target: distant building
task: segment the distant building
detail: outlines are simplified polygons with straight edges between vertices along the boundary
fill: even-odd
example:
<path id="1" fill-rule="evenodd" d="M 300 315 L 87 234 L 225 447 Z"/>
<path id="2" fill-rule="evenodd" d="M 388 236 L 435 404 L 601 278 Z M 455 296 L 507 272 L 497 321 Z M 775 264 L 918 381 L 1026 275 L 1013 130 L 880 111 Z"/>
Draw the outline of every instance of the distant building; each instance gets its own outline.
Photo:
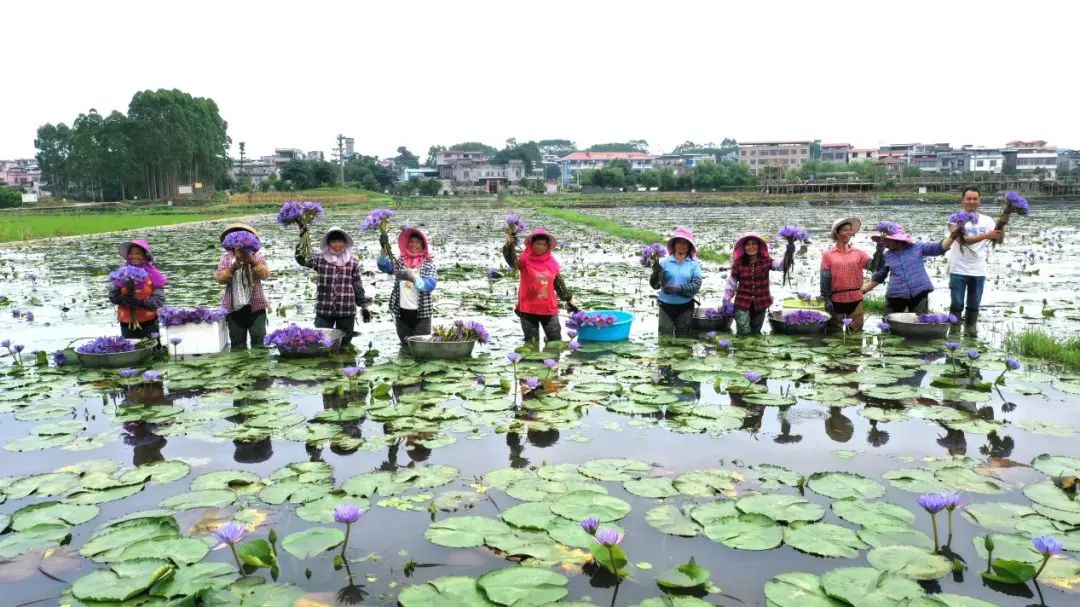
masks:
<path id="1" fill-rule="evenodd" d="M 1003 172 L 1004 168 L 1004 156 L 1001 149 L 965 147 L 964 149 L 967 153 L 965 171 L 970 172 L 992 173 L 999 174 Z"/>
<path id="2" fill-rule="evenodd" d="M 872 148 L 854 148 L 849 151 L 849 164 L 851 163 L 869 161 L 873 162 L 877 159 L 878 151 Z"/>
<path id="3" fill-rule="evenodd" d="M 351 158 L 354 154 L 355 139 L 351 137 L 346 137 L 344 140 L 344 150 L 345 158 Z"/>
<path id="4" fill-rule="evenodd" d="M 854 148 L 850 143 L 835 143 L 833 144 L 821 144 L 821 160 L 824 161 L 845 164 L 849 162 L 851 152 Z"/>
<path id="5" fill-rule="evenodd" d="M 303 151 L 299 149 L 291 148 L 275 148 L 272 160 L 276 170 L 280 169 L 285 164 L 293 160 L 304 158 Z"/>
<path id="6" fill-rule="evenodd" d="M 715 156 L 711 154 L 666 154 L 653 157 L 653 167 L 658 169 L 663 168 L 670 169 L 679 175 L 685 174 L 693 169 L 693 167 L 703 164 L 716 162 Z"/>
<path id="7" fill-rule="evenodd" d="M 955 174 L 965 172 L 969 153 L 963 150 L 951 150 L 949 151 L 940 152 L 937 154 L 940 167 L 940 173 L 945 174 Z"/>
<path id="8" fill-rule="evenodd" d="M 558 160 L 561 171 L 561 179 L 564 184 L 574 181 L 581 170 L 597 170 L 603 168 L 605 164 L 615 160 L 625 160 L 629 162 L 633 172 L 641 172 L 653 169 L 654 156 L 645 153 L 635 152 L 574 152 Z"/>
<path id="9" fill-rule="evenodd" d="M 241 167 L 239 159 L 232 159 L 232 164 L 230 173 L 234 180 L 238 179 L 242 174 L 247 176 L 250 180 L 252 185 L 256 187 L 263 181 L 277 175 L 277 167 L 273 161 L 273 157 L 263 157 L 258 159 L 246 159 Z"/>
<path id="10" fill-rule="evenodd" d="M 1055 179 L 1058 163 L 1058 153 L 1056 147 L 1048 146 L 1046 142 L 1041 140 L 1034 141 L 1012 141 L 1007 144 L 1007 149 L 1004 151 L 1007 171 L 1012 173 L 1014 169 L 1017 174 L 1030 177 L 1041 176 L 1051 179 Z"/>
<path id="11" fill-rule="evenodd" d="M 421 166 L 417 168 L 402 166 L 398 175 L 398 180 L 402 182 L 407 181 L 414 177 L 421 179 L 439 179 L 439 170 L 436 168 Z"/>
<path id="12" fill-rule="evenodd" d="M 324 161 L 324 151 L 309 151 L 304 154 L 304 159 L 311 161 Z M 345 158 L 348 158 L 347 154 Z"/>
<path id="13" fill-rule="evenodd" d="M 483 151 L 477 150 L 448 150 L 439 152 L 436 157 L 436 177 L 444 182 L 444 191 L 448 191 L 452 188 L 466 191 L 477 188 L 488 193 L 497 193 L 503 188 L 517 184 L 526 177 L 524 160 L 508 160 L 505 164 L 495 164 L 488 160 Z"/>
<path id="14" fill-rule="evenodd" d="M 748 165 L 753 174 L 781 178 L 787 170 L 798 167 L 810 159 L 810 140 L 795 141 L 747 142 L 739 144 L 739 162 Z"/>
<path id="15" fill-rule="evenodd" d="M 0 184 L 19 189 L 31 194 L 48 194 L 44 190 L 48 188 L 42 183 L 42 173 L 37 164 L 36 159 L 17 159 L 13 160 L 0 160 Z"/>
<path id="16" fill-rule="evenodd" d="M 939 153 L 914 153 L 909 158 L 909 164 L 916 167 L 923 173 L 942 173 L 942 165 Z"/>
<path id="17" fill-rule="evenodd" d="M 1080 150 L 1059 150 L 1058 152 L 1057 167 L 1059 171 L 1064 170 L 1069 170 L 1069 171 L 1080 168 Z"/>

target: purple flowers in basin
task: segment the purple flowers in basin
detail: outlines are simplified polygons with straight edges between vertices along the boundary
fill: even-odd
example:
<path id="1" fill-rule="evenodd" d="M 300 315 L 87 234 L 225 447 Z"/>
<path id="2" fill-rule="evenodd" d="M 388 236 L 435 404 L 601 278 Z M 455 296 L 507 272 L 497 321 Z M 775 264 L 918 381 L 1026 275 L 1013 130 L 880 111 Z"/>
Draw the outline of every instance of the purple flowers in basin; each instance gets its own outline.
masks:
<path id="1" fill-rule="evenodd" d="M 291 323 L 288 327 L 276 330 L 264 338 L 264 345 L 272 345 L 286 352 L 297 352 L 319 346 L 329 349 L 333 344 L 333 340 L 323 330 L 300 327 Z"/>
<path id="2" fill-rule="evenodd" d="M 202 306 L 191 309 L 184 309 L 168 307 L 164 307 L 159 310 L 159 316 L 162 322 L 167 326 L 176 326 L 194 323 L 213 323 L 223 321 L 228 312 L 225 308 L 218 308 L 216 309 Z"/>
<path id="3" fill-rule="evenodd" d="M 705 318 L 709 320 L 720 320 L 734 317 L 735 312 L 734 303 L 728 302 L 716 308 L 703 308 L 702 312 Z"/>
<path id="4" fill-rule="evenodd" d="M 134 351 L 135 345 L 125 338 L 116 336 L 110 336 L 106 337 L 100 337 L 86 344 L 81 345 L 76 349 L 79 354 L 110 354 Z"/>
<path id="5" fill-rule="evenodd" d="M 959 321 L 956 316 L 952 314 L 919 314 L 916 318 L 916 324 L 954 324 Z"/>
<path id="6" fill-rule="evenodd" d="M 601 327 L 614 325 L 616 321 L 615 316 L 595 313 L 591 313 L 581 310 L 570 315 L 564 325 L 568 328 L 576 330 L 582 327 Z"/>
<path id="7" fill-rule="evenodd" d="M 667 251 L 665 246 L 660 243 L 654 243 L 649 245 L 643 245 L 640 250 L 641 257 L 639 262 L 642 267 L 650 267 L 654 261 L 665 255 Z"/>
<path id="8" fill-rule="evenodd" d="M 823 324 L 827 321 L 829 317 L 822 313 L 812 310 L 798 310 L 784 315 L 783 320 L 788 324 L 795 324 L 799 325 L 810 324 Z"/>
<path id="9" fill-rule="evenodd" d="M 277 220 L 280 224 L 285 225 L 296 223 L 303 225 L 307 225 L 317 217 L 323 215 L 323 208 L 319 203 L 311 201 L 302 201 L 294 200 L 284 203 L 281 207 L 277 216 Z"/>
<path id="10" fill-rule="evenodd" d="M 373 209 L 365 218 L 360 226 L 363 231 L 369 231 L 377 229 L 383 232 L 387 231 L 390 218 L 396 215 L 394 211 L 386 209 Z"/>
<path id="11" fill-rule="evenodd" d="M 233 251 L 240 249 L 249 254 L 259 251 L 262 247 L 260 240 L 252 233 L 245 230 L 236 230 L 226 235 L 222 242 L 222 249 L 229 251 Z"/>
<path id="12" fill-rule="evenodd" d="M 440 342 L 462 342 L 475 340 L 482 344 L 488 343 L 490 339 L 490 335 L 484 326 L 479 321 L 470 321 L 456 320 L 450 325 L 442 325 L 434 328 L 431 337 L 431 341 Z"/>
<path id="13" fill-rule="evenodd" d="M 109 279 L 116 287 L 122 287 L 126 285 L 130 282 L 134 282 L 137 285 L 142 285 L 147 279 L 149 275 L 146 270 L 141 267 L 125 264 L 109 274 Z"/>

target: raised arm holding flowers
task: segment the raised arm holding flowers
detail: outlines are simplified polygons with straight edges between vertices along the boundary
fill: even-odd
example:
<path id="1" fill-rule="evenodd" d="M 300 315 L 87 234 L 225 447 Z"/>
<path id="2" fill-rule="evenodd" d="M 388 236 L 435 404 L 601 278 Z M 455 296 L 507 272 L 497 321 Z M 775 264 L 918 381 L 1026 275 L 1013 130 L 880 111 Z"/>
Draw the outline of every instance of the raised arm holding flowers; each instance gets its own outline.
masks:
<path id="1" fill-rule="evenodd" d="M 948 233 L 953 235 L 955 243 L 950 247 L 948 268 L 951 298 L 950 313 L 959 318 L 963 314 L 965 330 L 972 334 L 976 331 L 980 305 L 985 282 L 987 259 L 987 240 L 994 241 L 1002 236 L 1002 232 L 995 228 L 994 222 L 990 217 L 979 212 L 981 205 L 981 193 L 977 187 L 964 187 L 961 200 L 963 211 L 950 216 Z"/>
<path id="2" fill-rule="evenodd" d="M 392 259 L 394 254 L 391 249 L 388 235 L 390 218 L 394 216 L 396 212 L 386 209 L 375 209 L 369 213 L 361 224 L 362 231 L 371 231 L 377 229 L 380 235 L 379 239 L 382 255 Z"/>
<path id="3" fill-rule="evenodd" d="M 879 238 L 875 239 L 878 243 L 869 268 L 870 272 L 875 272 L 883 266 L 884 260 L 885 243 L 884 238 L 896 234 L 901 227 L 898 223 L 890 221 L 880 221 L 875 228 L 878 233 Z"/>
<path id="4" fill-rule="evenodd" d="M 794 267 L 795 241 L 805 244 L 809 242 L 808 232 L 796 226 L 785 226 L 777 233 L 780 237 L 786 239 L 788 244 L 786 248 L 782 261 L 782 284 L 786 285 L 790 284 L 791 278 L 791 271 Z"/>
<path id="5" fill-rule="evenodd" d="M 297 252 L 307 258 L 312 258 L 312 247 L 309 234 L 309 228 L 315 219 L 323 214 L 323 209 L 319 203 L 311 201 L 302 201 L 293 200 L 282 205 L 277 216 L 277 221 L 284 226 L 294 224 L 300 227 L 300 243 Z"/>
<path id="6" fill-rule="evenodd" d="M 1027 216 L 1030 212 L 1030 207 L 1028 201 L 1022 196 L 1014 191 L 1007 191 L 1004 197 L 1005 206 L 1003 212 L 999 217 L 995 226 L 994 231 L 1000 233 L 992 241 L 994 246 L 1002 243 L 1004 239 L 1004 229 L 1008 223 L 1011 215 L 1016 214 Z"/>

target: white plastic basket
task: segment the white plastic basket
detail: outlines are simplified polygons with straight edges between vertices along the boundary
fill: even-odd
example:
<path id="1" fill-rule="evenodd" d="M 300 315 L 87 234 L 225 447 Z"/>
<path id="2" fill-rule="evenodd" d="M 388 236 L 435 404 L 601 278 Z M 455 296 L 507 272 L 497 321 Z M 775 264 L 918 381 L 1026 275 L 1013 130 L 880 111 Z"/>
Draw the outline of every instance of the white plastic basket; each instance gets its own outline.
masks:
<path id="1" fill-rule="evenodd" d="M 175 349 L 178 354 L 185 355 L 213 354 L 223 352 L 229 343 L 225 320 L 211 323 L 190 323 L 165 327 L 166 338 L 169 340 L 178 337 L 183 341 L 177 346 L 169 345 L 170 350 Z"/>

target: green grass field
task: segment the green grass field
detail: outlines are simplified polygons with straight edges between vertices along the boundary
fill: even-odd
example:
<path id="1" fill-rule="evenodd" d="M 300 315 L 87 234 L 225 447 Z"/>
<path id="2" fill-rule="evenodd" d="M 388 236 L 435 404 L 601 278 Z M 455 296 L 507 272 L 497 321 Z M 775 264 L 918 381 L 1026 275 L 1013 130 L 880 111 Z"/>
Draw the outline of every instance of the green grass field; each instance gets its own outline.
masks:
<path id="1" fill-rule="evenodd" d="M 167 225 L 213 219 L 213 216 L 191 213 L 163 214 L 99 214 L 82 213 L 78 214 L 49 214 L 45 215 L 11 214 L 0 218 L 0 242 L 8 242 L 58 236 L 71 236 L 137 228 Z"/>

